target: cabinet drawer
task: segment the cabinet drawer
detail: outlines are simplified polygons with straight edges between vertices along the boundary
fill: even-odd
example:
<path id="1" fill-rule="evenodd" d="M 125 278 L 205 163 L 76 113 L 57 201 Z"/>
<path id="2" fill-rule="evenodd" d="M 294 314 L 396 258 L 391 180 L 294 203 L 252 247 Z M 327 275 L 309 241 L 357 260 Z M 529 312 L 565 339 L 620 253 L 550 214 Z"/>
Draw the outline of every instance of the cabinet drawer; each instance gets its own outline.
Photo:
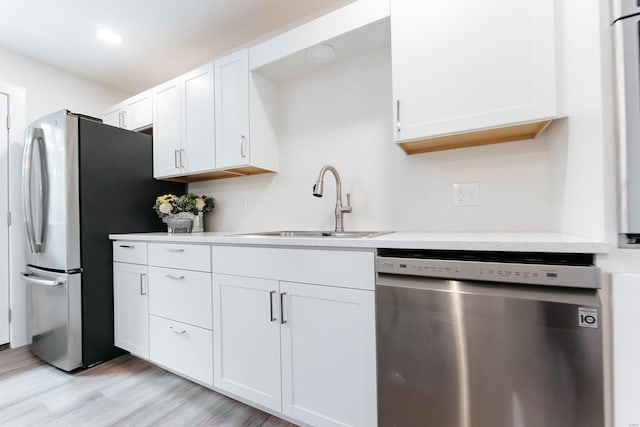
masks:
<path id="1" fill-rule="evenodd" d="M 212 292 L 211 273 L 198 272 L 157 267 L 149 267 L 149 312 L 152 314 L 209 329 L 212 329 Z"/>
<path id="2" fill-rule="evenodd" d="M 148 254 L 149 265 L 173 268 L 211 272 L 210 251 L 210 245 L 173 244 L 155 243 L 149 243 L 149 256 Z"/>
<path id="3" fill-rule="evenodd" d="M 208 385 L 213 385 L 212 331 L 150 315 L 149 325 L 150 331 L 150 360 L 176 372 L 192 378 Z"/>
<path id="4" fill-rule="evenodd" d="M 147 264 L 147 243 L 138 241 L 113 241 L 113 261 L 135 264 Z"/>

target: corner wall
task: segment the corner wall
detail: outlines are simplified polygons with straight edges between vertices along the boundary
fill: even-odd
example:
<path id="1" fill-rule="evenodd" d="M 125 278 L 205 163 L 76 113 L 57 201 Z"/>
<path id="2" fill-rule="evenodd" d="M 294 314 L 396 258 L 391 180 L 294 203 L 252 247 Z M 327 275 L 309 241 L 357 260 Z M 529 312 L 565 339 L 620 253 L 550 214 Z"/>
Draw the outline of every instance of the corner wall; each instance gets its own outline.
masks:
<path id="1" fill-rule="evenodd" d="M 79 113 L 101 118 L 102 110 L 127 98 L 130 94 L 97 83 L 69 73 L 0 47 L 0 80 L 9 83 L 25 88 L 27 100 L 26 113 L 27 124 L 49 113 L 63 109 L 67 109 Z"/>

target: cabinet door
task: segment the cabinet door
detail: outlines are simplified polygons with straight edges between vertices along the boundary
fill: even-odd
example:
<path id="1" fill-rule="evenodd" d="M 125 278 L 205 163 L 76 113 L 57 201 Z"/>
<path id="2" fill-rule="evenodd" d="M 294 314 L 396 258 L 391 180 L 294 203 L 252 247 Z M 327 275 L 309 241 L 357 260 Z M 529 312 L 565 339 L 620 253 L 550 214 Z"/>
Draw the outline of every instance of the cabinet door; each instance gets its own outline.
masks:
<path id="1" fill-rule="evenodd" d="M 394 100 L 395 141 L 404 141 L 472 131 L 546 119 L 556 115 L 553 4 L 553 0 L 488 0 L 480 2 L 473 0 L 444 1 L 428 0 L 418 2 L 411 0 L 391 0 L 392 75 Z"/>
<path id="2" fill-rule="evenodd" d="M 181 115 L 180 102 L 181 98 L 180 87 L 180 79 L 176 78 L 153 89 L 153 151 L 154 173 L 155 178 L 179 175 L 181 172 L 181 159 L 184 164 L 184 156 L 180 159 L 181 139 Z"/>
<path id="3" fill-rule="evenodd" d="M 278 290 L 278 282 L 273 280 L 214 274 L 213 278 L 214 324 L 214 386 L 247 399 L 276 411 L 281 411 L 280 358 L 280 324 Z"/>
<path id="4" fill-rule="evenodd" d="M 137 95 L 125 101 L 126 107 L 123 118 L 123 128 L 131 130 L 137 130 L 147 128 L 152 126 L 152 91 L 148 90 Z"/>
<path id="5" fill-rule="evenodd" d="M 117 127 L 122 127 L 122 110 L 118 105 L 109 110 L 103 114 L 103 123 L 106 124 Z"/>
<path id="6" fill-rule="evenodd" d="M 182 77 L 183 95 L 183 137 L 182 142 L 185 172 L 190 173 L 200 172 L 215 169 L 215 163 L 214 86 L 213 62 L 186 74 Z"/>
<path id="7" fill-rule="evenodd" d="M 282 330 L 282 385 L 283 413 L 296 419 L 315 426 L 375 426 L 377 417 L 376 388 L 374 292 L 280 281 L 280 291 L 283 295 L 284 319 Z"/>
<path id="8" fill-rule="evenodd" d="M 249 95 L 248 62 L 248 51 L 245 49 L 215 61 L 215 104 L 216 126 L 216 168 L 222 168 L 240 166 L 249 164 Z"/>
<path id="9" fill-rule="evenodd" d="M 115 262 L 113 266 L 114 272 L 114 341 L 115 345 L 145 359 L 149 359 L 148 299 L 147 294 L 148 287 L 147 278 L 147 267 L 143 265 L 138 265 Z"/>

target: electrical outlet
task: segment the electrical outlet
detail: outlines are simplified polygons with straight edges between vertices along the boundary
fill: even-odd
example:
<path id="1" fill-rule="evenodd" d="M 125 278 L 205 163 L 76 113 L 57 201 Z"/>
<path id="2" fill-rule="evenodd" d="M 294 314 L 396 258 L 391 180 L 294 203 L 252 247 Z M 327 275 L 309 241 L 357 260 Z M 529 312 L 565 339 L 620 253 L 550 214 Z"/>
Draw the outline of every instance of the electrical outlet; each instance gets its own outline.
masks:
<path id="1" fill-rule="evenodd" d="M 452 197 L 453 206 L 458 207 L 479 206 L 480 202 L 479 197 L 479 183 L 462 183 L 460 184 L 453 184 Z"/>

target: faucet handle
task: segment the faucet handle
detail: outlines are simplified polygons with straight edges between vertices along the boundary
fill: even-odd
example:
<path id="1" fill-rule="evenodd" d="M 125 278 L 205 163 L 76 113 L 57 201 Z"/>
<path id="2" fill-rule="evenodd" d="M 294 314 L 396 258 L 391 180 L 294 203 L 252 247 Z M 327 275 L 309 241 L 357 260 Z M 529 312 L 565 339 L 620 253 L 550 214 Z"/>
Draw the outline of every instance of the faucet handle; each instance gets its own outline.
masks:
<path id="1" fill-rule="evenodd" d="M 347 202 L 347 206 L 343 206 L 341 209 L 342 212 L 347 213 L 351 213 L 352 211 L 351 203 L 350 198 L 350 193 L 346 193 Z"/>

